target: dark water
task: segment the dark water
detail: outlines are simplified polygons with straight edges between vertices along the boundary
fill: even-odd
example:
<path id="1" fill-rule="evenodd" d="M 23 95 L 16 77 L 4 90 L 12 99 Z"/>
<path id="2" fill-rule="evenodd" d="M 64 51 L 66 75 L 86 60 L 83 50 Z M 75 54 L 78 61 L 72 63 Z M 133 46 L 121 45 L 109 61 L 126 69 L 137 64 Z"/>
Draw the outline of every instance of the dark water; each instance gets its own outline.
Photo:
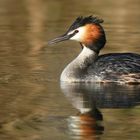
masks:
<path id="1" fill-rule="evenodd" d="M 73 84 L 67 85 L 59 82 L 59 77 L 65 65 L 73 59 L 79 52 L 81 48 L 80 48 L 78 43 L 69 41 L 52 47 L 46 45 L 47 41 L 61 34 L 63 34 L 76 17 L 82 15 L 88 15 L 95 14 L 101 17 L 105 20 L 104 26 L 107 36 L 107 42 L 106 46 L 101 53 L 118 52 L 133 52 L 140 53 L 140 47 L 139 43 L 140 39 L 140 0 L 123 0 L 119 1 L 107 0 L 93 0 L 89 1 L 79 0 L 73 0 L 69 1 L 63 0 L 60 1 L 56 0 L 1 0 L 0 3 L 0 140 L 72 140 L 70 139 L 84 140 L 140 140 L 140 86 L 136 85 L 92 84 Z"/>

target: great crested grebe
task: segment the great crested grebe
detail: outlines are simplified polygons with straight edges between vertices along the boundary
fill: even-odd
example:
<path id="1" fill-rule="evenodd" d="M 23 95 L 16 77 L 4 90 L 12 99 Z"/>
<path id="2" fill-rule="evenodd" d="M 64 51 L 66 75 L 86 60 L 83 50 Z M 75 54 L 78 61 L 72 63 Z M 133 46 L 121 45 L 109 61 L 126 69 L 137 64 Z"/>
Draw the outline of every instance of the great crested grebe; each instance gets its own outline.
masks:
<path id="1" fill-rule="evenodd" d="M 114 53 L 106 54 L 98 56 L 98 55 L 100 51 L 104 46 L 106 42 L 106 38 L 104 30 L 100 23 L 103 23 L 103 20 L 96 17 L 90 16 L 86 17 L 78 17 L 70 27 L 67 32 L 63 35 L 52 40 L 48 42 L 48 44 L 52 44 L 67 40 L 75 40 L 79 42 L 83 48 L 80 54 L 69 64 L 66 67 L 63 71 L 60 78 L 61 81 L 72 82 L 109 82 L 130 83 L 140 83 L 140 56 L 139 54 L 129 53 Z"/>

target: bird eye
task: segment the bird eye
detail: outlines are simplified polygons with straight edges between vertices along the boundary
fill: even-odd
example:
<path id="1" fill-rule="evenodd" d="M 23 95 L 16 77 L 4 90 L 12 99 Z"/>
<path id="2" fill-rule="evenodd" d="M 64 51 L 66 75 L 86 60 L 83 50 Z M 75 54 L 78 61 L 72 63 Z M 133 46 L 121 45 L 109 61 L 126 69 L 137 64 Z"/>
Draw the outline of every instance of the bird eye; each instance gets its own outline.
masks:
<path id="1" fill-rule="evenodd" d="M 78 33 L 80 31 L 76 30 L 75 29 L 75 33 Z"/>

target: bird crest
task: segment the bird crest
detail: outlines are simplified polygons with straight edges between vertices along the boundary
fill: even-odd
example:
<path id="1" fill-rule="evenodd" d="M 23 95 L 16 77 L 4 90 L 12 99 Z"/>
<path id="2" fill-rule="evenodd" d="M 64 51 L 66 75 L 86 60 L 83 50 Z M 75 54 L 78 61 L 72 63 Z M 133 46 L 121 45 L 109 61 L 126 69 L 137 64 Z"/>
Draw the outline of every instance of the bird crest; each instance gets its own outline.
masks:
<path id="1" fill-rule="evenodd" d="M 78 28 L 79 27 L 83 26 L 87 24 L 98 24 L 103 23 L 103 19 L 101 19 L 95 16 L 92 16 L 84 17 L 81 16 L 77 18 L 76 19 L 73 23 L 68 30 L 68 32 Z"/>

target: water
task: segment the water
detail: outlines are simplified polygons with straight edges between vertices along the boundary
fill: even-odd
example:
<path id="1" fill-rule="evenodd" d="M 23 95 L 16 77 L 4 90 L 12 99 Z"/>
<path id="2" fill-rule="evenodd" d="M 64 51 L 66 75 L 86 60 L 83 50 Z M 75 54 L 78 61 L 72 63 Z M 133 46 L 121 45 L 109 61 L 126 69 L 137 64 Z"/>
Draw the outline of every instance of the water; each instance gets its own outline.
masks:
<path id="1" fill-rule="evenodd" d="M 140 86 L 136 85 L 92 84 L 73 84 L 67 85 L 59 82 L 59 77 L 63 69 L 79 52 L 81 48 L 80 48 L 78 43 L 70 41 L 58 44 L 52 47 L 46 45 L 47 41 L 59 35 L 63 34 L 76 17 L 82 15 L 87 15 L 96 14 L 103 18 L 105 22 L 103 25 L 106 31 L 108 41 L 101 53 L 118 52 L 133 52 L 140 53 L 140 48 L 139 44 L 140 36 L 140 11 L 139 13 L 140 4 L 140 0 L 128 0 L 114 1 L 108 0 L 104 1 L 100 0 L 97 1 L 93 0 L 89 2 L 86 1 L 76 0 L 67 1 L 63 0 L 59 1 L 55 0 L 38 1 L 32 0 L 1 0 L 0 5 L 0 88 L 0 139 L 5 140 L 70 140 L 74 139 L 83 140 L 113 140 L 140 140 L 140 94 L 139 96 Z"/>

